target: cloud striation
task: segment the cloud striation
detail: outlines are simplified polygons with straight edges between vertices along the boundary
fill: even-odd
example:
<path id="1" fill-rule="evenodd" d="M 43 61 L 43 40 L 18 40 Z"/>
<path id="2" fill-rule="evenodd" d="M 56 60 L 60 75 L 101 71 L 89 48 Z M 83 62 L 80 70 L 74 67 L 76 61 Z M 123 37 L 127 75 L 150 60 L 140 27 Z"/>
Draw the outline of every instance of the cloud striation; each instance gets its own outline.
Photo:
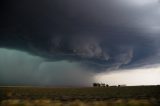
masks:
<path id="1" fill-rule="evenodd" d="M 160 20 L 160 5 L 158 0 L 112 0 L 33 0 L 20 0 L 14 1 L 10 0 L 6 0 L 1 3 L 2 6 L 0 30 L 0 48 L 9 48 L 24 51 L 36 56 L 39 56 L 43 58 L 48 62 L 67 61 L 75 63 L 79 63 L 83 67 L 84 67 L 90 71 L 98 72 L 115 70 L 122 69 L 126 69 L 135 68 L 143 66 L 150 64 L 155 64 L 159 63 L 159 48 Z"/>

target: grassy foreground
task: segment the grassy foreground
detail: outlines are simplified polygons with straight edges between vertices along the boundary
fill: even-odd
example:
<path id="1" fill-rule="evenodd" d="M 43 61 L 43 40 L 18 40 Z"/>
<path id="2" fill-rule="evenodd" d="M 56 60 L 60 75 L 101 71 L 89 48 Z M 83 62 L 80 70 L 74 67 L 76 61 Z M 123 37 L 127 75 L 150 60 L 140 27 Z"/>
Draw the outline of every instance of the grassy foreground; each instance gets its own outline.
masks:
<path id="1" fill-rule="evenodd" d="M 160 86 L 135 86 L 133 87 L 122 87 L 96 88 L 51 88 L 31 87 L 0 87 L 0 106 L 160 106 Z"/>

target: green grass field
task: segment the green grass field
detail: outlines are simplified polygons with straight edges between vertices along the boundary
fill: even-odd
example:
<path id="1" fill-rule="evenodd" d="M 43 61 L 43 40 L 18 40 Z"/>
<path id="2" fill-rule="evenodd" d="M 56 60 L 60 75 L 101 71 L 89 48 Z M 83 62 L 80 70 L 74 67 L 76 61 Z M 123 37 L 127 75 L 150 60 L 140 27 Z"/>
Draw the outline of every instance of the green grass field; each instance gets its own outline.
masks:
<path id="1" fill-rule="evenodd" d="M 0 87 L 0 106 L 160 106 L 160 86 L 136 86 L 132 87 L 126 86 L 128 87 L 119 87 L 99 88 L 52 88 L 32 87 Z"/>

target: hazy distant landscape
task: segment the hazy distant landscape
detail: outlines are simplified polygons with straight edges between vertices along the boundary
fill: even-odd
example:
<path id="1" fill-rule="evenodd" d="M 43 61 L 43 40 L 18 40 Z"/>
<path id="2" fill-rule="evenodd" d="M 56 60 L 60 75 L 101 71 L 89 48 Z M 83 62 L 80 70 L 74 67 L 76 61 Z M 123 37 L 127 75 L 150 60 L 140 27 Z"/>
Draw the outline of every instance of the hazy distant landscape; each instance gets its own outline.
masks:
<path id="1" fill-rule="evenodd" d="M 117 87 L 97 88 L 91 88 L 93 87 L 87 88 L 52 88 L 32 87 L 0 87 L 0 106 L 159 106 L 160 104 L 160 86 L 127 86 L 125 87 Z"/>

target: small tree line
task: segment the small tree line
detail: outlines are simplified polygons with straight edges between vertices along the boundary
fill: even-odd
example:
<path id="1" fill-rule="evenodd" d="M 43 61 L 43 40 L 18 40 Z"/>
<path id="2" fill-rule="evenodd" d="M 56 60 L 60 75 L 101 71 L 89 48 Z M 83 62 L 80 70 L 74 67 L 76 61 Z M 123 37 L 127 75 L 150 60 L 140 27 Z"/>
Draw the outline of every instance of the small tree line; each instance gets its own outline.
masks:
<path id="1" fill-rule="evenodd" d="M 123 84 L 125 85 L 118 85 L 110 86 L 109 84 L 101 83 L 93 83 L 93 87 L 125 87 L 127 85 Z"/>

